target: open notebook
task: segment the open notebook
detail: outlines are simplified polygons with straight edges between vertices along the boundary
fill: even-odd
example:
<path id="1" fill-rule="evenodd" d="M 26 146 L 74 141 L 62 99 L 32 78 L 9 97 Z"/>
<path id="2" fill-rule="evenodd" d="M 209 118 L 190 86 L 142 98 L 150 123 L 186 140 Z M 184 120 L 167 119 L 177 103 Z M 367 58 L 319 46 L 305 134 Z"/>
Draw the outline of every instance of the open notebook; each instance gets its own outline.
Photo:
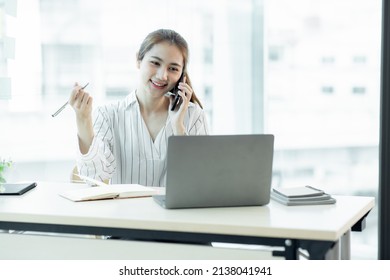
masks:
<path id="1" fill-rule="evenodd" d="M 59 195 L 70 200 L 78 202 L 79 201 L 85 201 L 106 199 L 127 198 L 143 197 L 155 195 L 159 193 L 158 188 L 156 187 L 148 187 L 136 184 L 115 184 L 117 185 L 112 185 L 91 187 L 91 186 L 84 188 L 71 190 L 60 193 Z"/>
<path id="2" fill-rule="evenodd" d="M 60 193 L 59 195 L 63 197 L 77 202 L 82 201 L 98 200 L 107 199 L 126 198 L 145 197 L 155 195 L 161 193 L 161 188 L 157 187 L 150 187 L 144 186 L 137 184 L 113 184 L 109 185 L 104 183 L 82 175 L 76 175 L 85 181 L 90 185 L 96 185 L 84 188 L 71 190 Z"/>

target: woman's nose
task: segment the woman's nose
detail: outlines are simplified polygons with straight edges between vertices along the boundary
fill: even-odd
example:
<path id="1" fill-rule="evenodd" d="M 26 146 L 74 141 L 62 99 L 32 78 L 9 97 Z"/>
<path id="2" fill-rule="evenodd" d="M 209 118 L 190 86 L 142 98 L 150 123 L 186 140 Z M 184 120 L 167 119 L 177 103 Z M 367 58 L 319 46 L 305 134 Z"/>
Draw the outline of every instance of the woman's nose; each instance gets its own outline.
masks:
<path id="1" fill-rule="evenodd" d="M 166 69 L 160 68 L 157 73 L 157 77 L 162 80 L 167 80 L 168 75 L 168 71 Z"/>

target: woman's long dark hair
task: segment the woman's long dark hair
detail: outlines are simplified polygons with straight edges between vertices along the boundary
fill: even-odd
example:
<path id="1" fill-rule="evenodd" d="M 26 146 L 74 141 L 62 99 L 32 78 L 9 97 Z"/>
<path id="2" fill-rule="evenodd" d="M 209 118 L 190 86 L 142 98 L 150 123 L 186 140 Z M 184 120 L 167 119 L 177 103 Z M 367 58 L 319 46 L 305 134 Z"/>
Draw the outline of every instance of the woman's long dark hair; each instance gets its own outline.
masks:
<path id="1" fill-rule="evenodd" d="M 178 47 L 182 54 L 183 58 L 183 64 L 184 62 L 183 68 L 184 74 L 186 78 L 186 82 L 192 89 L 192 85 L 187 71 L 187 67 L 189 51 L 187 42 L 185 40 L 181 35 L 174 31 L 169 29 L 159 29 L 148 34 L 142 43 L 139 50 L 137 57 L 137 61 L 142 61 L 146 53 L 151 50 L 153 46 L 162 42 L 167 42 Z M 202 109 L 203 107 L 195 93 L 193 91 L 190 101 L 198 104 Z"/>

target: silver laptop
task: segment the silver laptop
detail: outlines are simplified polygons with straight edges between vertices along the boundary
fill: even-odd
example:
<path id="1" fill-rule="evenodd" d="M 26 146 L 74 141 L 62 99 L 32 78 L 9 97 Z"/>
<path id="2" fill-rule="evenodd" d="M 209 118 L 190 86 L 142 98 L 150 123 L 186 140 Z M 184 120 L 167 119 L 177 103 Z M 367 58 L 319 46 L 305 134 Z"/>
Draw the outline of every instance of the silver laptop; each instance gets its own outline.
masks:
<path id="1" fill-rule="evenodd" d="M 217 207 L 246 206 L 259 206 L 268 204 L 270 199 L 274 143 L 274 135 L 260 135 L 230 135 L 196 136 L 171 136 L 168 140 L 167 169 L 167 181 L 166 192 L 164 196 L 154 196 L 155 201 L 167 209 L 180 208 Z"/>

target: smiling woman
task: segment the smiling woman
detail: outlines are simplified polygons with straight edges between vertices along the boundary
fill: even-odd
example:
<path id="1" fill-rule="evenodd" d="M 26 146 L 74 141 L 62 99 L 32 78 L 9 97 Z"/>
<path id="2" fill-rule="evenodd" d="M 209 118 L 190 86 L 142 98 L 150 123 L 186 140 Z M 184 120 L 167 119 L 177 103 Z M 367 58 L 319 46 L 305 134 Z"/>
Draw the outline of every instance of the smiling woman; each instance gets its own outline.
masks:
<path id="1" fill-rule="evenodd" d="M 133 183 L 151 186 L 166 186 L 166 160 L 168 138 L 172 135 L 197 135 L 208 134 L 208 127 L 205 115 L 201 107 L 192 101 L 197 101 L 191 86 L 184 77 L 183 83 L 178 81 L 183 73 L 188 60 L 188 47 L 186 41 L 176 32 L 172 30 L 160 29 L 149 34 L 142 43 L 137 56 L 137 67 L 139 71 L 139 79 L 137 88 L 122 101 L 97 108 L 94 122 L 92 115 L 92 97 L 82 88 L 76 84 L 69 100 L 69 104 L 73 107 L 76 115 L 80 153 L 78 164 L 80 174 L 99 180 L 112 180 L 112 183 Z M 174 97 L 166 94 L 178 83 L 181 101 L 175 110 L 169 110 L 172 106 Z"/>
<path id="2" fill-rule="evenodd" d="M 262 68 L 260 64 L 252 65 L 250 55 L 253 51 L 252 38 L 260 38 L 261 34 L 251 34 L 253 0 L 191 1 L 170 0 L 130 1 L 123 0 L 101 1 L 79 0 L 70 1 L 50 0 L 18 0 L 17 5 L 17 17 L 5 15 L 4 22 L 0 27 L 5 35 L 15 38 L 15 59 L 2 59 L 4 52 L 0 51 L 0 76 L 9 79 L 11 92 L 6 99 L 0 99 L 0 128 L 8 132 L 0 137 L 0 153 L 5 154 L 1 147 L 6 147 L 6 151 L 17 163 L 11 175 L 13 180 L 68 180 L 68 170 L 73 169 L 78 143 L 73 132 L 77 129 L 72 108 L 68 105 L 54 120 L 51 115 L 66 102 L 75 80 L 84 85 L 89 82 L 87 90 L 93 97 L 94 108 L 100 105 L 122 100 L 139 85 L 139 73 L 134 58 L 140 50 L 140 44 L 149 32 L 163 28 L 176 30 L 185 38 L 190 48 L 190 60 L 188 64 L 188 53 L 180 51 L 185 59 L 185 82 L 192 90 L 190 105 L 195 104 L 202 108 L 209 124 L 210 131 L 217 134 L 238 133 L 250 133 L 253 127 L 251 96 L 259 88 L 252 88 L 252 68 Z M 235 54 L 240 54 L 240 67 L 233 67 L 233 61 L 239 57 Z M 149 9 L 157 5 L 160 9 Z M 256 118 L 256 123 L 260 123 L 261 119 Z"/>
<path id="3" fill-rule="evenodd" d="M 140 64 L 147 55 L 146 60 L 150 63 L 157 69 L 165 70 L 159 66 L 163 63 L 167 64 L 165 68 L 169 71 L 157 73 L 164 77 L 167 73 L 171 73 L 175 80 L 171 82 L 171 84 L 166 86 L 172 90 L 174 85 L 178 82 L 181 76 L 184 76 L 189 87 L 192 88 L 191 81 L 187 69 L 189 51 L 187 43 L 182 36 L 178 33 L 162 29 L 151 33 L 146 37 L 141 45 L 140 49 L 137 53 L 137 62 L 138 68 L 140 68 Z M 202 106 L 198 98 L 192 90 L 190 101 L 198 104 L 201 108 Z M 159 53 L 174 60 L 172 61 L 165 61 L 157 55 Z"/>

